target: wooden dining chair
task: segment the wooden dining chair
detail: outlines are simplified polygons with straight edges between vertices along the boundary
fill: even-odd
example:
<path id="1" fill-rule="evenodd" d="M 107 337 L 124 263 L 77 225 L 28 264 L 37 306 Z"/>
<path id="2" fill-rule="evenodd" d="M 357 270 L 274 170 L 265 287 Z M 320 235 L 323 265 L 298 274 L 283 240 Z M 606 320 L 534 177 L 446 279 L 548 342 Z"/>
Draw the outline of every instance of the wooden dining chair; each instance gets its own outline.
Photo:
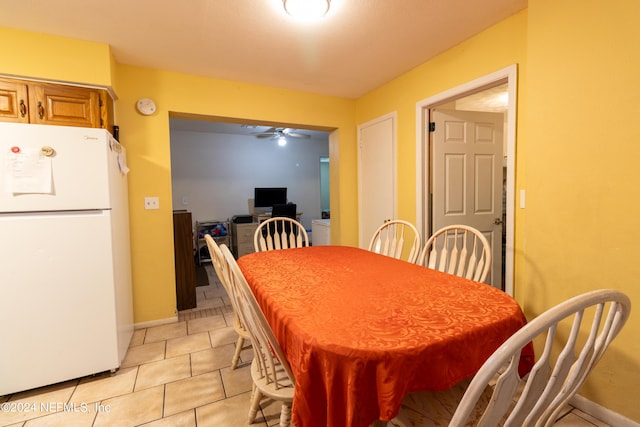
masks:
<path id="1" fill-rule="evenodd" d="M 421 241 L 419 233 L 417 229 L 412 223 L 401 220 L 389 220 L 382 224 L 374 233 L 370 241 L 368 250 L 377 253 L 389 256 L 398 259 L 404 259 L 411 263 L 415 263 L 420 251 Z M 406 249 L 408 252 L 405 259 L 403 257 Z"/>
<path id="2" fill-rule="evenodd" d="M 280 427 L 289 427 L 291 418 L 291 407 L 293 399 L 295 383 L 292 371 L 276 338 L 235 259 L 226 246 L 222 245 L 221 249 L 230 271 L 230 279 L 232 293 L 238 305 L 241 319 L 246 326 L 250 334 L 254 353 L 254 357 L 251 367 L 251 374 L 254 386 L 248 420 L 251 425 L 255 420 L 259 404 L 263 396 L 282 402 L 280 417 Z"/>
<path id="3" fill-rule="evenodd" d="M 278 249 L 296 248 L 300 247 L 309 246 L 309 241 L 308 234 L 303 225 L 294 219 L 286 217 L 273 217 L 259 224 L 254 234 L 254 248 L 256 252 Z"/>
<path id="4" fill-rule="evenodd" d="M 483 234 L 475 228 L 464 225 L 450 225 L 442 228 L 434 233 L 427 241 L 418 258 L 417 264 L 480 282 L 485 282 L 491 269 L 491 250 L 489 242 Z"/>
<path id="5" fill-rule="evenodd" d="M 217 275 L 231 301 L 234 317 L 233 327 L 238 335 L 234 354 L 232 358 L 231 369 L 236 369 L 240 359 L 241 351 L 251 348 L 250 335 L 240 318 L 238 314 L 238 309 L 232 296 L 230 288 L 230 280 L 229 276 L 230 272 L 226 261 L 220 248 L 213 238 L 208 234 L 204 237 L 208 247 L 214 268 Z"/>
<path id="6" fill-rule="evenodd" d="M 452 427 L 471 425 L 481 427 L 510 426 L 517 427 L 524 426 L 547 427 L 553 425 L 582 385 L 596 364 L 602 357 L 629 317 L 631 306 L 629 298 L 619 291 L 604 289 L 581 294 L 554 306 L 535 318 L 508 339 L 489 357 L 470 382 L 466 390 L 456 388 L 464 394 L 452 413 L 438 405 L 443 399 L 438 392 L 423 392 L 409 394 L 404 400 L 399 415 L 388 424 L 396 427 L 415 426 L 448 425 Z M 529 373 L 521 378 L 518 368 L 522 349 L 532 340 L 542 349 L 537 361 Z M 431 416 L 420 416 L 418 406 L 429 408 L 429 414 L 449 415 L 450 419 L 435 419 Z M 443 393 L 451 395 L 455 394 L 455 388 Z M 460 398 L 450 396 L 454 403 Z"/>

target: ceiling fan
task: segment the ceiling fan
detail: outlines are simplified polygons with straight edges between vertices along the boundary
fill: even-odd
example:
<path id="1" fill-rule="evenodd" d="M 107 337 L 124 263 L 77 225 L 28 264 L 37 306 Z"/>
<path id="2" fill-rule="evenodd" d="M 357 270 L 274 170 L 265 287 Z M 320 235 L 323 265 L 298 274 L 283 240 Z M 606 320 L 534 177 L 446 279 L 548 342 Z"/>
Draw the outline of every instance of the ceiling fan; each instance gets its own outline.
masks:
<path id="1" fill-rule="evenodd" d="M 288 137 L 293 138 L 310 138 L 311 135 L 302 133 L 296 132 L 296 129 L 286 128 L 280 128 L 272 127 L 262 132 L 252 134 L 259 138 L 265 138 L 276 139 Z"/>

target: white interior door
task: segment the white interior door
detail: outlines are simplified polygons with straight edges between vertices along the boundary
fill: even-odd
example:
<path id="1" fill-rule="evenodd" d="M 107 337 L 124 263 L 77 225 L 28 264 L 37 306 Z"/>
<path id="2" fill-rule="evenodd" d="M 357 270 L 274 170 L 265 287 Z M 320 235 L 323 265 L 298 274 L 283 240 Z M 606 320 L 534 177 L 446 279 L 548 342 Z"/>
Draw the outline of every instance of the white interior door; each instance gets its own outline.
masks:
<path id="1" fill-rule="evenodd" d="M 432 110 L 435 127 L 432 137 L 433 182 L 432 230 L 455 224 L 466 224 L 479 230 L 487 237 L 492 249 L 492 268 L 487 282 L 498 288 L 502 288 L 502 240 L 504 222 L 503 191 L 503 131 L 504 115 L 500 113 L 442 110 Z"/>
<path id="2" fill-rule="evenodd" d="M 375 230 L 385 221 L 395 217 L 396 194 L 395 159 L 395 114 L 389 114 L 359 126 L 358 131 L 358 156 L 359 218 L 359 246 L 366 249 Z"/>

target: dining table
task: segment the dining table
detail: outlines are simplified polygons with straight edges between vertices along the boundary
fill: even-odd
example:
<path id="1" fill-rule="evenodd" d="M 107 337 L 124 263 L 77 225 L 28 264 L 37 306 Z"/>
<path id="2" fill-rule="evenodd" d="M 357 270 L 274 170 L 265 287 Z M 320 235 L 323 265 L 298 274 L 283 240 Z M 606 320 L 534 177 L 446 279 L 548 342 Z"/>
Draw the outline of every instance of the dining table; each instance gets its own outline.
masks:
<path id="1" fill-rule="evenodd" d="M 241 256 L 237 262 L 281 347 L 294 375 L 295 387 L 292 408 L 292 423 L 297 427 L 364 427 L 383 424 L 396 416 L 405 395 L 415 391 L 442 391 L 474 375 L 489 356 L 527 321 L 518 303 L 503 291 L 488 285 L 354 247 L 332 245 L 258 252 Z M 520 368 L 522 374 L 531 368 L 533 353 L 521 357 Z"/>

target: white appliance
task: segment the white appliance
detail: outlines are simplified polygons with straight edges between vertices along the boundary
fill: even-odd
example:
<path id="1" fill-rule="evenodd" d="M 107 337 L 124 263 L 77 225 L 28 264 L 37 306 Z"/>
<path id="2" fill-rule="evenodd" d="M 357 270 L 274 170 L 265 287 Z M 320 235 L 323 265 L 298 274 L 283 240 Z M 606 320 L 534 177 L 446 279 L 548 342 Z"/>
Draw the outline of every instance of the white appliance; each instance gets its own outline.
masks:
<path id="1" fill-rule="evenodd" d="M 330 219 L 313 219 L 312 222 L 312 233 L 313 239 L 312 244 L 315 246 L 330 245 Z"/>
<path id="2" fill-rule="evenodd" d="M 118 368 L 126 353 L 133 331 L 133 320 L 126 165 L 124 148 L 104 129 L 8 123 L 0 123 L 0 322 L 2 329 L 0 340 L 0 396 Z"/>

